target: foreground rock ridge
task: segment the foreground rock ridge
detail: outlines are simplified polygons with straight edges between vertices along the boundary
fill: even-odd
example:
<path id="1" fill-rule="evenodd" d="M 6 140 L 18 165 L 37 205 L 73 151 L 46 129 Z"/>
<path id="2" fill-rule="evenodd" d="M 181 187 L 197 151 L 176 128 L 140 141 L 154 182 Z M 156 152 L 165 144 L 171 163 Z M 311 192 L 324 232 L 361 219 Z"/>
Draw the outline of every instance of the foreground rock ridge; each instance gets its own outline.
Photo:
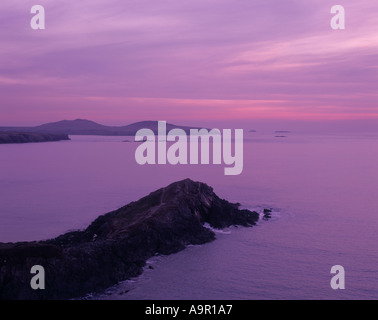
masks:
<path id="1" fill-rule="evenodd" d="M 46 241 L 15 243 L 0 243 L 0 299 L 64 299 L 75 298 L 103 290 L 119 282 L 141 274 L 147 259 L 157 254 L 170 254 L 182 250 L 188 245 L 203 244 L 215 240 L 215 233 L 203 225 L 206 223 L 217 229 L 228 227 L 232 225 L 250 226 L 255 225 L 259 217 L 257 213 L 239 209 L 239 204 L 233 204 L 218 197 L 208 185 L 187 179 L 173 183 L 119 209 L 101 216 L 91 223 L 85 230 L 70 232 Z M 42 265 L 45 269 L 45 290 L 32 290 L 29 282 L 33 276 L 30 272 L 32 265 Z"/>

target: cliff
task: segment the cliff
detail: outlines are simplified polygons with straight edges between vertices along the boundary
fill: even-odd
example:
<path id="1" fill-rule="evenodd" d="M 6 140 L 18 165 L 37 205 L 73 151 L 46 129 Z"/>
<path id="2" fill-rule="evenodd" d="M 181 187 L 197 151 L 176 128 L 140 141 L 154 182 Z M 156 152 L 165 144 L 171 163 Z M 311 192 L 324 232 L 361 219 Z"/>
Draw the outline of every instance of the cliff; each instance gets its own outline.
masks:
<path id="1" fill-rule="evenodd" d="M 13 132 L 0 132 L 0 144 L 21 143 L 44 142 L 57 141 L 66 140 L 70 140 L 70 139 L 67 134 L 57 134 L 41 133 Z"/>
<path id="2" fill-rule="evenodd" d="M 215 240 L 215 233 L 203 225 L 207 223 L 214 228 L 224 228 L 232 225 L 253 226 L 258 219 L 258 213 L 245 210 L 239 210 L 238 205 L 219 198 L 210 187 L 205 184 L 187 179 L 172 184 L 128 205 L 99 217 L 83 231 L 70 232 L 50 240 L 37 242 L 0 244 L 0 299 L 63 299 L 79 297 L 91 292 L 100 291 L 118 282 L 140 274 L 147 259 L 157 254 L 170 254 L 180 251 L 190 244 L 202 244 Z M 46 290 L 32 290 L 30 286 L 31 270 L 32 265 L 43 265 L 46 273 Z"/>

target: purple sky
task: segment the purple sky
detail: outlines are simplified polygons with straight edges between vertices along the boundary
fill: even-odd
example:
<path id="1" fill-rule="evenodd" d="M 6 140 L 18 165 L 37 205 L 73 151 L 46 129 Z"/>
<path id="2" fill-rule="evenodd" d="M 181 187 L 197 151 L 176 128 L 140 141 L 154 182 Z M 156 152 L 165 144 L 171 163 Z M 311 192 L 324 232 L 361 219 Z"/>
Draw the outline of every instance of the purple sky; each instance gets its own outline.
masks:
<path id="1" fill-rule="evenodd" d="M 105 124 L 119 125 L 141 120 L 156 119 L 187 123 L 215 120 L 221 121 L 254 120 L 351 120 L 378 119 L 378 2 L 370 0 L 342 0 L 334 3 L 325 0 L 75 0 L 0 0 L 0 125 L 29 125 L 64 119 L 87 118 Z M 30 8 L 36 4 L 44 5 L 46 12 L 46 30 L 35 31 L 30 28 Z M 333 31 L 330 26 L 330 8 L 336 4 L 344 5 L 346 12 L 346 30 Z"/>

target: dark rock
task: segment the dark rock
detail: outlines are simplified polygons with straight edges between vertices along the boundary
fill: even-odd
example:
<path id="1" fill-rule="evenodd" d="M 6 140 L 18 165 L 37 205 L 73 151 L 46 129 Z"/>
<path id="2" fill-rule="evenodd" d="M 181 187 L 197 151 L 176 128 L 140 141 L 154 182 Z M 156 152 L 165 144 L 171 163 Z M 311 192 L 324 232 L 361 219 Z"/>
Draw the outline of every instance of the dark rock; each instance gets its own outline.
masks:
<path id="1" fill-rule="evenodd" d="M 70 140 L 69 136 L 66 134 L 61 134 L 39 133 L 16 132 L 15 132 L 0 132 L 0 144 L 21 143 L 46 142 L 66 140 Z"/>
<path id="2" fill-rule="evenodd" d="M 201 244 L 215 240 L 215 233 L 203 225 L 207 223 L 214 228 L 224 228 L 232 225 L 253 226 L 258 219 L 258 213 L 245 210 L 239 210 L 238 205 L 219 198 L 210 187 L 205 184 L 187 179 L 172 184 L 156 191 L 138 201 L 129 204 L 117 210 L 98 217 L 86 230 L 66 233 L 54 239 L 36 242 L 9 244 L 0 244 L 0 299 L 63 299 L 79 297 L 89 293 L 103 290 L 119 282 L 141 274 L 147 259 L 157 254 L 170 254 L 180 251 L 190 244 Z M 46 290 L 32 290 L 30 286 L 31 275 L 30 270 L 33 265 L 40 265 L 45 268 Z"/>
<path id="3" fill-rule="evenodd" d="M 123 295 L 129 292 L 131 290 L 124 290 L 126 291 L 119 292 L 118 295 Z"/>
<path id="4" fill-rule="evenodd" d="M 272 211 L 271 209 L 264 209 L 263 214 L 264 212 L 263 220 L 267 220 L 271 219 L 271 215 Z"/>

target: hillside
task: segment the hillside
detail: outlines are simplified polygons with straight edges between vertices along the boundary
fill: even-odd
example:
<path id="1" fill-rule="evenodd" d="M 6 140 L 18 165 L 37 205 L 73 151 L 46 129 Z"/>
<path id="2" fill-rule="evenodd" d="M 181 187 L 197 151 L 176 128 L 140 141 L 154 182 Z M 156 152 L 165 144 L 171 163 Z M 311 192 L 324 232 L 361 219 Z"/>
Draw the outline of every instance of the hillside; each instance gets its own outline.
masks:
<path id="1" fill-rule="evenodd" d="M 31 132 L 56 134 L 79 135 L 92 135 L 115 136 L 134 136 L 138 130 L 145 128 L 150 129 L 156 134 L 158 129 L 158 121 L 142 121 L 123 126 L 105 126 L 89 120 L 81 119 L 77 119 L 75 120 L 64 120 L 56 122 L 44 124 L 33 127 L 0 127 L 0 131 L 4 131 Z M 167 130 L 170 130 L 174 128 L 178 128 L 183 129 L 187 134 L 191 128 L 192 129 L 197 127 L 193 127 L 179 126 L 167 123 Z"/>

